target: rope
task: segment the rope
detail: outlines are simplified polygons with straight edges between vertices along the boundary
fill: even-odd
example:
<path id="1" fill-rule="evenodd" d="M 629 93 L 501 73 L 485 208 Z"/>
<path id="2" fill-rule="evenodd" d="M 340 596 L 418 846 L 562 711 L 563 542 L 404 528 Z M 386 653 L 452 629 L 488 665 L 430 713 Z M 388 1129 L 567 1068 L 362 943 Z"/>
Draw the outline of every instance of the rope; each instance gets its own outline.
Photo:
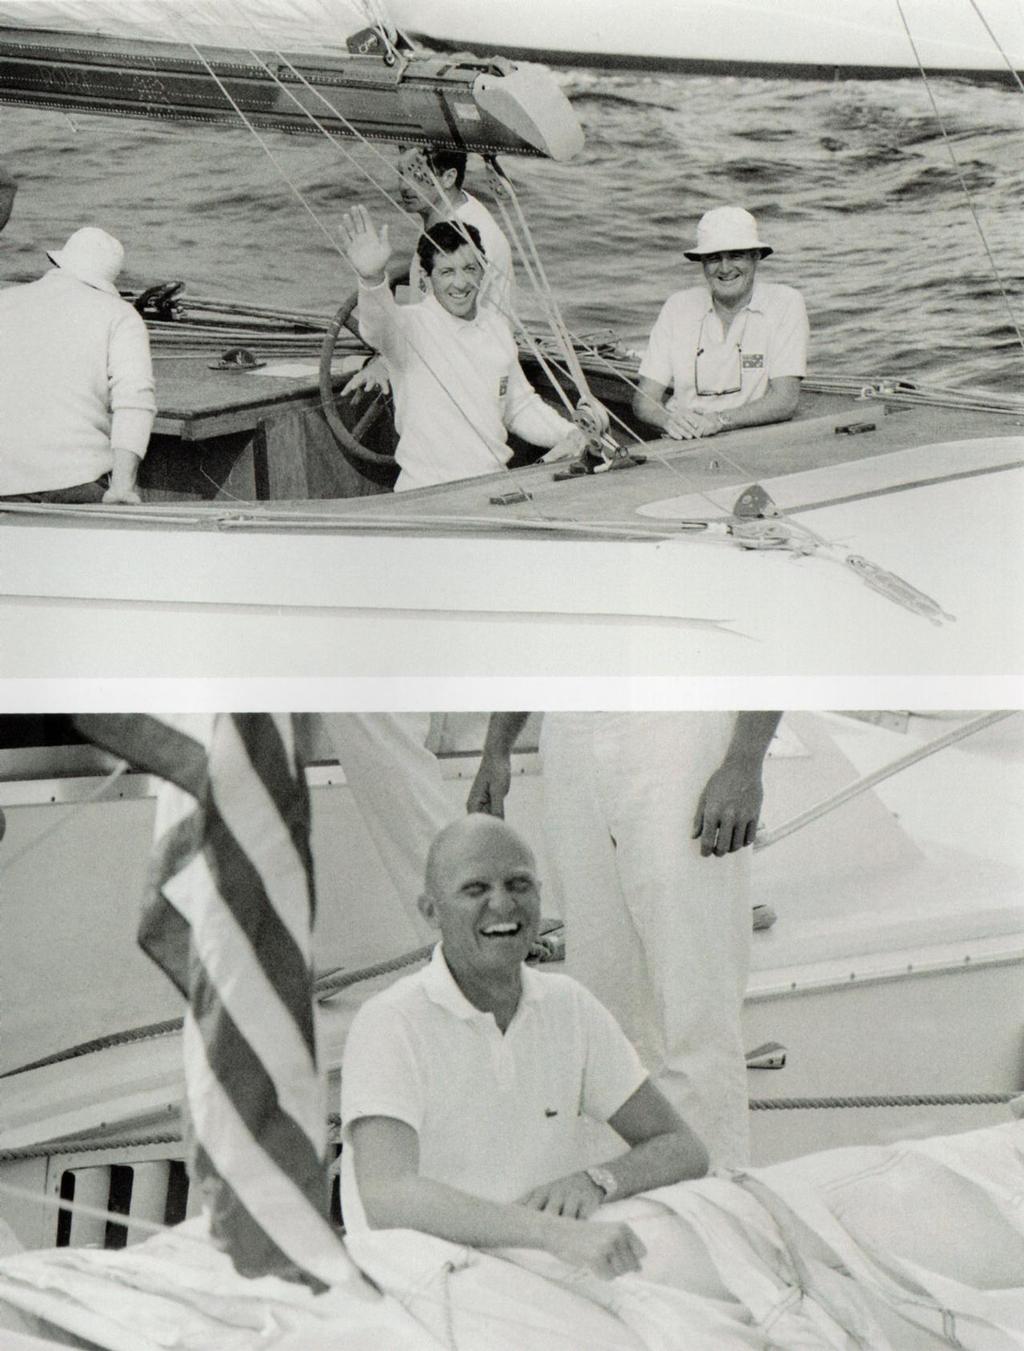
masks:
<path id="1" fill-rule="evenodd" d="M 929 78 L 920 57 L 917 46 L 904 12 L 902 0 L 896 0 L 897 8 L 921 75 L 933 113 L 940 130 L 957 178 L 981 241 L 993 274 L 1006 308 L 1010 324 L 1023 351 L 1024 349 L 1024 334 L 1015 317 L 1009 294 L 989 244 L 946 127 L 938 108 Z"/>
<path id="2" fill-rule="evenodd" d="M 783 1097 L 767 1099 L 749 1099 L 748 1106 L 750 1111 L 791 1110 L 837 1110 L 891 1108 L 906 1109 L 923 1106 L 1005 1106 L 1020 1096 L 1020 1092 L 829 1096 L 825 1097 Z M 96 1137 L 64 1143 L 57 1139 L 34 1145 L 0 1150 L 0 1163 L 55 1156 L 93 1153 L 101 1149 L 109 1151 L 168 1145 L 180 1145 L 183 1140 L 181 1132 L 163 1132 L 110 1138 Z M 329 1131 L 338 1131 L 341 1123 L 340 1113 L 329 1113 L 326 1120 Z"/>
<path id="3" fill-rule="evenodd" d="M 1020 90 L 1024 93 L 1024 85 L 1012 61 L 988 23 L 978 5 L 976 0 L 970 0 L 970 4 L 1005 63 L 1012 77 Z"/>
<path id="4" fill-rule="evenodd" d="M 1016 710 L 995 712 L 983 715 L 934 739 L 863 777 L 772 830 L 759 834 L 754 844 L 754 850 L 763 850 L 807 826 L 887 779 L 922 760 L 1003 720 L 1015 715 Z"/>
<path id="5" fill-rule="evenodd" d="M 753 1099 L 748 1103 L 750 1110 L 799 1110 L 822 1109 L 879 1108 L 886 1107 L 907 1108 L 921 1106 L 997 1105 L 1004 1105 L 1014 1100 L 1019 1093 L 976 1093 L 972 1094 L 938 1094 L 886 1095 L 810 1098 Z"/>
<path id="6" fill-rule="evenodd" d="M 434 944 L 430 944 L 394 958 L 386 960 L 352 972 L 328 972 L 318 977 L 315 983 L 315 991 L 317 999 L 322 1002 L 348 988 L 358 983 L 400 970 L 428 959 L 433 951 Z"/>

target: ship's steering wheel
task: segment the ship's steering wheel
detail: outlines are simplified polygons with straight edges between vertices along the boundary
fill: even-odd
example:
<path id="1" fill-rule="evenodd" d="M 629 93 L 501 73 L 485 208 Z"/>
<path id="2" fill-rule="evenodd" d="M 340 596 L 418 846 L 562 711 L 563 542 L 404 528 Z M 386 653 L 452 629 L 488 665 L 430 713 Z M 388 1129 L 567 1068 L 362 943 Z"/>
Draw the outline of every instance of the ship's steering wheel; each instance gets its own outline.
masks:
<path id="1" fill-rule="evenodd" d="M 351 318 L 358 302 L 358 288 L 344 300 L 331 321 L 321 347 L 319 369 L 319 385 L 321 404 L 328 425 L 338 445 L 349 462 L 358 471 L 366 475 L 367 470 L 396 469 L 393 455 L 372 450 L 363 443 L 363 438 L 388 411 L 389 403 L 387 396 L 378 391 L 360 396 L 353 404 L 359 415 L 351 429 L 344 421 L 339 410 L 332 381 L 332 367 L 338 336 L 343 326 L 358 337 L 358 329 Z M 406 275 L 389 279 L 392 289 L 408 280 Z"/>

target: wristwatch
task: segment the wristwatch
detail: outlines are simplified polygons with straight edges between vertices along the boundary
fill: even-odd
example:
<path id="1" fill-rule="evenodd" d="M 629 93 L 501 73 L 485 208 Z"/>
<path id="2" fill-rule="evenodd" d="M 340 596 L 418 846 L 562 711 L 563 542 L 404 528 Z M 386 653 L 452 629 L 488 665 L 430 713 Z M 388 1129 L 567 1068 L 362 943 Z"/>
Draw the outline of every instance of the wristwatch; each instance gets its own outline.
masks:
<path id="1" fill-rule="evenodd" d="M 715 410 L 715 416 L 718 422 L 719 428 L 722 430 L 729 430 L 732 426 L 731 421 L 725 413 Z"/>
<path id="2" fill-rule="evenodd" d="M 609 1169 L 601 1166 L 592 1166 L 584 1170 L 589 1179 L 603 1192 L 602 1201 L 611 1201 L 618 1191 L 618 1184 L 614 1176 Z"/>

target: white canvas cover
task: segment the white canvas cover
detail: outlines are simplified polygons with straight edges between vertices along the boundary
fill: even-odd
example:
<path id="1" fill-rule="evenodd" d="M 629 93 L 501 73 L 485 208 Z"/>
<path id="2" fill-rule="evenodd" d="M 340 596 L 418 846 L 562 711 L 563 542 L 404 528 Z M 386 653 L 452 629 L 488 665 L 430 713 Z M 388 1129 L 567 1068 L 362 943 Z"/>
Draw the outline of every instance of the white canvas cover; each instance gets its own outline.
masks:
<path id="1" fill-rule="evenodd" d="M 612 1351 L 936 1351 L 957 1344 L 965 1351 L 1020 1351 L 1024 1346 L 1024 1124 L 1016 1122 L 961 1135 L 829 1151 L 769 1167 L 674 1186 L 609 1206 L 603 1216 L 630 1221 L 649 1250 L 642 1272 L 605 1283 L 538 1253 L 483 1254 L 409 1231 L 377 1231 L 349 1241 L 351 1254 L 391 1297 L 368 1306 L 335 1290 L 318 1297 L 276 1280 L 248 1281 L 235 1275 L 225 1257 L 208 1249 L 194 1222 L 119 1253 L 68 1249 L 20 1254 L 0 1261 L 0 1310 L 27 1310 L 114 1351 L 147 1351 L 159 1344 L 241 1351 L 360 1351 L 385 1345 L 398 1351 L 445 1346 L 460 1351 L 555 1351 L 570 1345 Z"/>

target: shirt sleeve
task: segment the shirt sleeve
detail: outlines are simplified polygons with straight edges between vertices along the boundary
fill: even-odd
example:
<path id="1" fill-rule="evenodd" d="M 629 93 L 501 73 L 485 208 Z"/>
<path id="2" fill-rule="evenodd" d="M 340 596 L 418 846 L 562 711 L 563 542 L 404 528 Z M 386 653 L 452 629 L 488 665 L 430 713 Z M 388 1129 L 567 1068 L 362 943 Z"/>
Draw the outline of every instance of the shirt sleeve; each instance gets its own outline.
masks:
<path id="1" fill-rule="evenodd" d="M 801 377 L 806 375 L 808 345 L 809 341 L 809 323 L 804 302 L 800 293 L 792 288 L 787 288 L 786 300 L 771 331 L 768 364 L 768 378 Z"/>
<path id="2" fill-rule="evenodd" d="M 611 1013 L 588 991 L 581 986 L 577 993 L 586 1052 L 585 1056 L 582 1107 L 585 1114 L 605 1123 L 623 1106 L 649 1076 L 635 1049 Z"/>
<path id="3" fill-rule="evenodd" d="M 391 362 L 400 363 L 406 342 L 402 313 L 386 280 L 374 286 L 368 286 L 361 279 L 359 283 L 358 322 L 360 332 L 365 341 L 379 351 Z"/>
<path id="4" fill-rule="evenodd" d="M 556 412 L 533 389 L 522 370 L 517 358 L 513 355 L 509 368 L 508 385 L 504 402 L 503 422 L 507 429 L 534 445 L 549 448 L 555 445 L 572 430 L 573 424 Z"/>
<path id="5" fill-rule="evenodd" d="M 145 456 L 156 412 L 155 388 L 148 335 L 144 320 L 132 307 L 126 304 L 111 326 L 108 348 L 108 386 L 111 415 L 110 445 L 115 449 L 130 451 L 141 458 Z"/>
<path id="6" fill-rule="evenodd" d="M 639 367 L 639 376 L 650 379 L 667 388 L 673 387 L 674 381 L 671 299 L 663 305 L 651 332 L 647 348 Z"/>
<path id="7" fill-rule="evenodd" d="M 341 1114 L 343 1139 L 347 1142 L 350 1123 L 367 1116 L 384 1116 L 400 1120 L 419 1132 L 423 1122 L 425 1095 L 418 1059 L 403 1018 L 385 1001 L 371 1000 L 358 1011 L 345 1043 L 342 1068 Z"/>

